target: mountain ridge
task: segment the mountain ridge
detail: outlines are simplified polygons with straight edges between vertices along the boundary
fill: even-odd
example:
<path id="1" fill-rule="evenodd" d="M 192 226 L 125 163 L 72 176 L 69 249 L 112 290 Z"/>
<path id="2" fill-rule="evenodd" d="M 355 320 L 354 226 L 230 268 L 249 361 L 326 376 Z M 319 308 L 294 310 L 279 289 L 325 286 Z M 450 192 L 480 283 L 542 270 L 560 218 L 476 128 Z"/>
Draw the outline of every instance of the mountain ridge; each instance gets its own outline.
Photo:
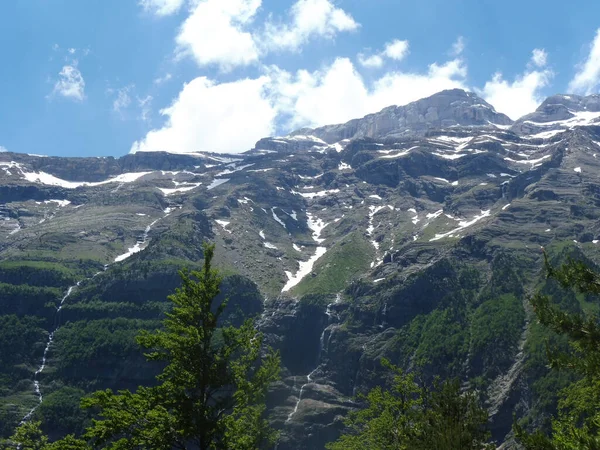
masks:
<path id="1" fill-rule="evenodd" d="M 255 316 L 267 342 L 282 353 L 282 380 L 273 387 L 268 401 L 273 425 L 283 431 L 279 449 L 321 448 L 340 433 L 343 415 L 356 405 L 352 397 L 384 381 L 377 361 L 385 356 L 407 370 L 420 367 L 426 379 L 457 376 L 485 394 L 492 416 L 493 437 L 498 443 L 509 442 L 513 410 L 521 418 L 549 412 L 539 406 L 545 394 L 535 382 L 549 376 L 538 351 L 535 324 L 530 323 L 524 293 L 542 283 L 540 246 L 560 252 L 569 251 L 593 261 L 600 260 L 600 160 L 600 129 L 591 116 L 577 123 L 577 114 L 556 120 L 548 102 L 535 117 L 496 126 L 483 123 L 494 112 L 473 95 L 452 92 L 443 98 L 450 111 L 437 111 L 427 126 L 425 101 L 416 108 L 414 131 L 403 136 L 380 127 L 381 134 L 340 139 L 342 131 L 322 131 L 334 137 L 303 134 L 261 139 L 252 150 L 239 155 L 142 153 L 115 158 L 57 158 L 0 152 L 0 293 L 0 313 L 42 318 L 47 334 L 60 324 L 48 352 L 47 370 L 36 375 L 47 341 L 34 341 L 29 355 L 15 365 L 19 381 L 3 387 L 7 395 L 0 395 L 0 415 L 9 424 L 19 420 L 38 403 L 37 388 L 49 399 L 67 389 L 122 388 L 152 381 L 140 372 L 139 354 L 125 341 L 95 340 L 107 330 L 116 338 L 154 323 L 164 312 L 164 297 L 178 285 L 177 269 L 197 266 L 206 239 L 216 243 L 216 262 L 226 275 L 224 291 L 245 315 Z M 38 408 L 45 414 L 57 407 L 45 399 Z M 582 307 L 576 299 L 566 299 L 572 309 Z M 74 351 L 85 335 L 86 351 Z M 25 289 L 35 279 L 41 286 Z"/>

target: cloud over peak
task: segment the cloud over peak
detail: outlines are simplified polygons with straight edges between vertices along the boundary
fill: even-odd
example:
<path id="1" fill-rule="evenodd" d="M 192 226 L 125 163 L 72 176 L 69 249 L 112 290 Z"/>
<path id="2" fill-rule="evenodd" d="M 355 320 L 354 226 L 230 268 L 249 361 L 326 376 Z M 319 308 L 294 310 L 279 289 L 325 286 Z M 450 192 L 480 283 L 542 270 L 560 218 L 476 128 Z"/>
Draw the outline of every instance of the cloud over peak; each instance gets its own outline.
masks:
<path id="1" fill-rule="evenodd" d="M 586 59 L 580 66 L 576 74 L 569 84 L 569 92 L 578 93 L 588 95 L 594 93 L 597 89 L 600 82 L 600 27 L 590 45 L 590 49 Z"/>

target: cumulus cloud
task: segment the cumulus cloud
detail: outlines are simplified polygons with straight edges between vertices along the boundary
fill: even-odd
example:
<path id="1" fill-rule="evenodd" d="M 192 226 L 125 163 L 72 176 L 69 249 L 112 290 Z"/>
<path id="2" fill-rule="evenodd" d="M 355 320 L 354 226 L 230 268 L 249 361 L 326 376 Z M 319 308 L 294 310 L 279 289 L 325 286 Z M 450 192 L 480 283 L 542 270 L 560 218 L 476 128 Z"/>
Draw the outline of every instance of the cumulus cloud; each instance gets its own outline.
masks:
<path id="1" fill-rule="evenodd" d="M 397 40 L 397 39 L 387 44 L 383 52 L 385 56 L 391 59 L 399 61 L 403 59 L 408 54 L 409 46 L 408 41 L 404 40 Z"/>
<path id="2" fill-rule="evenodd" d="M 0 153 L 3 152 L 7 152 L 8 150 L 4 147 L 0 145 Z"/>
<path id="3" fill-rule="evenodd" d="M 369 85 L 360 75 L 350 60 L 346 58 L 338 58 L 333 64 L 323 70 L 314 72 L 300 71 L 293 75 L 283 71 L 278 71 L 273 76 L 278 108 L 287 115 L 286 128 L 292 128 L 339 123 L 377 111 L 391 105 L 402 105 L 433 94 L 441 90 L 455 88 L 465 88 L 466 68 L 461 60 L 452 60 L 440 65 L 436 63 L 431 64 L 426 72 L 422 73 L 394 71 L 386 74 Z"/>
<path id="4" fill-rule="evenodd" d="M 342 32 L 355 30 L 360 26 L 348 13 L 337 7 L 329 0 L 298 0 L 293 4 L 285 21 L 276 22 L 271 17 L 263 24 L 255 24 L 256 16 L 262 4 L 262 0 L 195 0 L 192 4 L 191 12 L 181 27 L 176 38 L 178 56 L 191 56 L 199 66 L 214 66 L 227 73 L 235 68 L 258 63 L 262 57 L 273 51 L 298 51 L 305 44 L 316 37 L 330 39 Z"/>
<path id="5" fill-rule="evenodd" d="M 505 114 L 514 120 L 534 111 L 544 99 L 541 91 L 544 87 L 548 86 L 553 76 L 553 72 L 545 67 L 547 57 L 544 51 L 542 57 L 537 49 L 533 51 L 532 57 L 525 72 L 519 75 L 511 82 L 505 80 L 500 72 L 495 73 L 490 81 L 486 82 L 482 90 L 478 90 L 478 93 L 487 101 L 494 106 L 496 110 Z M 540 66 L 541 62 L 545 63 Z"/>
<path id="6" fill-rule="evenodd" d="M 139 3 L 145 10 L 154 14 L 158 16 L 165 16 L 173 14 L 177 12 L 183 5 L 185 0 L 140 0 Z"/>
<path id="7" fill-rule="evenodd" d="M 256 79 L 244 79 L 232 82 L 218 83 L 205 77 L 200 77 L 185 85 L 171 106 L 160 112 L 167 120 L 163 127 L 150 131 L 145 138 L 133 144 L 132 151 L 163 151 L 187 153 L 201 151 L 209 151 L 235 153 L 249 150 L 257 140 L 280 130 L 286 133 L 300 127 L 339 123 L 368 114 L 394 104 L 404 104 L 449 88 L 465 88 L 466 68 L 461 60 L 451 60 L 441 64 L 433 63 L 424 73 L 402 72 L 391 72 L 371 83 L 366 82 L 348 58 L 338 58 L 332 64 L 313 72 L 301 70 L 293 74 L 274 66 L 265 69 L 266 74 Z"/>
<path id="8" fill-rule="evenodd" d="M 360 26 L 350 14 L 337 7 L 329 0 L 299 0 L 291 7 L 289 23 L 279 24 L 267 22 L 264 35 L 261 40 L 263 46 L 267 49 L 278 49 L 297 50 L 313 37 L 334 38 L 338 32 L 355 31 Z"/>
<path id="9" fill-rule="evenodd" d="M 600 82 L 600 29 L 598 29 L 595 37 L 590 45 L 590 49 L 586 59 L 580 66 L 576 74 L 569 84 L 569 92 L 578 93 L 588 95 L 596 91 Z"/>
<path id="10" fill-rule="evenodd" d="M 252 34 L 246 29 L 252 22 L 261 4 L 261 0 L 200 0 L 196 4 L 188 18 L 183 23 L 176 38 L 179 56 L 190 55 L 199 66 L 216 66 L 222 71 L 226 72 L 238 66 L 246 66 L 259 60 L 259 51 Z"/>
<path id="11" fill-rule="evenodd" d="M 162 128 L 150 131 L 143 139 L 134 143 L 131 152 L 144 151 L 167 151 L 177 153 L 186 153 L 202 151 L 223 152 L 240 152 L 250 149 L 257 140 L 274 132 L 276 111 L 268 99 L 265 89 L 269 78 L 264 76 L 256 79 L 246 79 L 219 84 L 205 77 L 199 77 L 185 85 L 171 106 L 159 112 L 168 119 Z"/>
<path id="12" fill-rule="evenodd" d="M 63 66 L 58 75 L 58 79 L 55 83 L 51 96 L 55 95 L 59 95 L 66 98 L 78 101 L 82 101 L 85 97 L 85 81 L 79 69 L 77 60 L 73 60 L 70 64 Z"/>
<path id="13" fill-rule="evenodd" d="M 362 53 L 358 54 L 358 61 L 363 67 L 370 68 L 381 68 L 384 64 L 384 58 L 400 61 L 408 55 L 409 51 L 409 42 L 405 40 L 399 40 L 397 39 L 387 43 L 382 51 L 373 55 L 367 56 Z"/>
<path id="14" fill-rule="evenodd" d="M 367 56 L 360 52 L 357 56 L 359 64 L 364 67 L 369 68 L 381 68 L 384 64 L 384 60 L 382 56 L 378 54 Z"/>

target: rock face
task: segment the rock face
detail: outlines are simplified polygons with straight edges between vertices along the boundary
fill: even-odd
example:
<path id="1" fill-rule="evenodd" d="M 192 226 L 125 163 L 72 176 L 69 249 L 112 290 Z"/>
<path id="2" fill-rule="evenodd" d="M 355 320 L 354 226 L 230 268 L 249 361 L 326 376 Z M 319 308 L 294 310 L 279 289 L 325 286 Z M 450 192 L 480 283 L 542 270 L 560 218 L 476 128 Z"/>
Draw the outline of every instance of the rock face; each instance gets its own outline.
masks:
<path id="1" fill-rule="evenodd" d="M 541 277 L 540 246 L 595 261 L 600 255 L 600 127 L 594 126 L 599 97 L 555 96 L 515 124 L 473 94 L 453 89 L 402 107 L 392 107 L 346 124 L 301 130 L 284 137 L 262 139 L 245 155 L 140 153 L 119 158 L 48 158 L 0 152 L 0 314 L 41 317 L 43 328 L 30 353 L 10 367 L 20 378 L 0 387 L 0 432 L 6 435 L 37 402 L 34 382 L 44 395 L 59 395 L 67 389 L 127 388 L 150 382 L 157 367 L 143 365 L 131 330 L 154 327 L 165 311 L 165 296 L 177 286 L 180 267 L 198 267 L 203 241 L 215 242 L 217 263 L 228 275 L 224 287 L 232 306 L 228 320 L 235 323 L 254 315 L 267 343 L 282 353 L 282 380 L 273 386 L 268 401 L 273 425 L 282 431 L 278 450 L 319 449 L 341 433 L 343 416 L 358 404 L 354 396 L 386 381 L 379 361 L 383 356 L 407 370 L 418 370 L 426 381 L 438 376 L 458 378 L 484 393 L 491 412 L 494 439 L 501 444 L 511 429 L 512 413 L 537 419 L 553 408 L 542 386 L 551 385 L 524 293 L 546 283 Z M 48 370 L 35 374 L 48 344 Z M 577 311 L 579 300 L 566 296 L 561 302 Z M 74 431 L 49 424 L 55 435 Z M 85 351 L 75 352 L 77 342 L 86 342 Z M 57 331 L 49 345 L 47 333 Z"/>
<path id="2" fill-rule="evenodd" d="M 344 124 L 327 126 L 315 129 L 303 129 L 296 132 L 291 135 L 313 135 L 329 143 L 334 143 L 346 139 L 365 138 L 406 138 L 425 135 L 428 131 L 455 126 L 481 126 L 488 127 L 492 125 L 508 126 L 513 122 L 505 115 L 496 112 L 492 106 L 474 94 L 458 89 L 443 91 L 430 97 L 411 103 L 405 106 L 391 106 L 377 113 L 368 115 L 361 119 L 352 120 Z"/>

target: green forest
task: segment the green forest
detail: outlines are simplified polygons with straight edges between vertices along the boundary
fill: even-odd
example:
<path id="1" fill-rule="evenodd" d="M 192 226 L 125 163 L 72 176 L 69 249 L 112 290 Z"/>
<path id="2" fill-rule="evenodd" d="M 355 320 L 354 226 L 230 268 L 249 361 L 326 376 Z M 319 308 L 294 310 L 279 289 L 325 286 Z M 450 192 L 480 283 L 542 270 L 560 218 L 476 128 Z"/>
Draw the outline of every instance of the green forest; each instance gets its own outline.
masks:
<path id="1" fill-rule="evenodd" d="M 224 278 L 213 266 L 214 246 L 204 245 L 204 264 L 198 270 L 180 271 L 181 285 L 168 298 L 170 305 L 162 321 L 121 318 L 90 320 L 66 324 L 58 330 L 61 336 L 56 369 L 67 381 L 78 369 L 77 361 L 99 362 L 91 369 L 104 371 L 125 354 L 148 366 L 154 376 L 153 382 L 117 391 L 102 388 L 88 395 L 89 389 L 55 385 L 31 418 L 13 427 L 7 415 L 0 422 L 11 436 L 1 442 L 2 448 L 40 449 L 255 449 L 276 447 L 280 435 L 270 424 L 266 401 L 270 386 L 280 378 L 281 355 L 267 346 L 253 319 L 247 317 L 220 295 Z M 470 312 L 472 338 L 469 344 L 482 371 L 468 387 L 454 376 L 453 360 L 467 342 L 459 326 L 466 312 L 449 304 L 415 320 L 402 330 L 405 346 L 418 339 L 414 371 L 405 371 L 389 358 L 379 358 L 381 379 L 377 386 L 355 398 L 356 407 L 345 417 L 340 437 L 327 445 L 328 450 L 357 449 L 492 449 L 489 415 L 481 400 L 481 384 L 494 375 L 516 349 L 524 316 L 518 286 L 511 287 L 511 294 L 489 290 L 489 297 Z M 515 441 L 526 450 L 600 449 L 600 325 L 594 297 L 600 294 L 600 274 L 583 262 L 570 258 L 557 267 L 544 252 L 546 282 L 526 300 L 534 313 L 533 337 L 526 345 L 539 347 L 525 364 L 539 378 L 534 387 L 544 394 L 555 392 L 534 413 L 552 412 L 545 421 L 512 418 Z M 36 360 L 35 344 L 45 333 L 43 319 L 17 312 L 0 316 L 0 358 L 2 385 L 19 384 L 27 371 L 19 362 Z M 33 287 L 20 290 L 21 298 L 42 299 L 51 292 Z M 303 299 L 305 315 L 320 309 L 319 295 Z M 477 281 L 477 272 L 462 271 L 463 287 Z M 430 366 L 446 362 L 442 375 L 430 376 Z M 441 341 L 433 337 L 442 332 L 451 338 Z M 512 277 L 500 271 L 498 276 L 510 281 Z"/>

